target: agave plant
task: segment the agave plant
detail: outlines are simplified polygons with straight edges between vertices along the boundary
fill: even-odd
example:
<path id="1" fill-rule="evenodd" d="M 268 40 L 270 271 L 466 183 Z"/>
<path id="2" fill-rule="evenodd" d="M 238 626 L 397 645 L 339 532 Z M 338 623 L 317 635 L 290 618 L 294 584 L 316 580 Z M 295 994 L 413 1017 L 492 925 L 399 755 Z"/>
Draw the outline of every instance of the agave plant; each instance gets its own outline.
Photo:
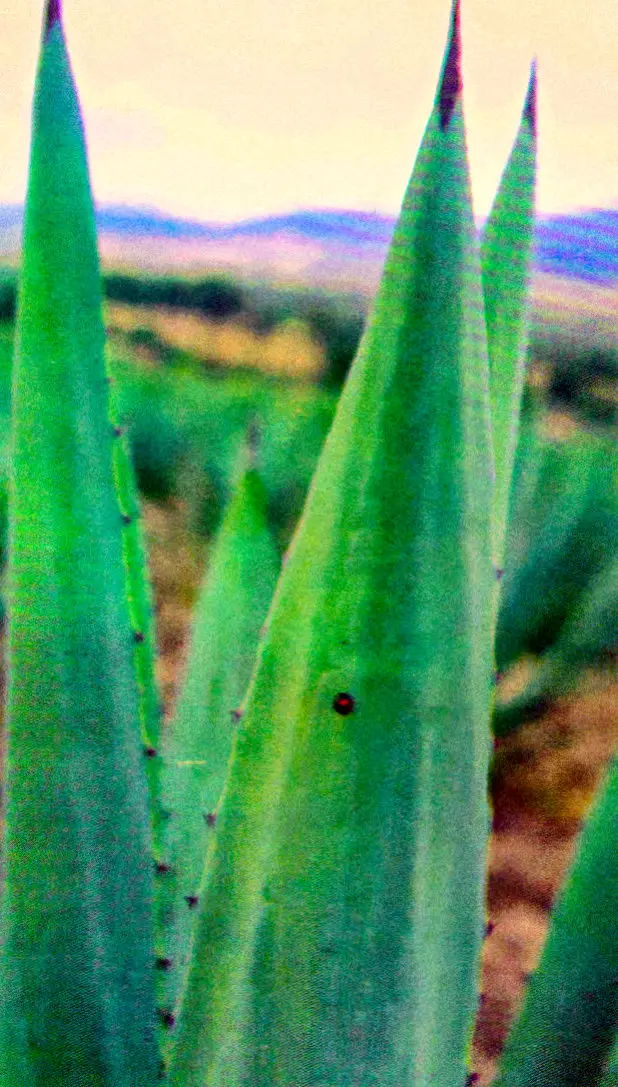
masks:
<path id="1" fill-rule="evenodd" d="M 135 480 L 105 361 L 99 267 L 83 129 L 57 0 L 46 6 L 35 101 L 13 381 L 9 553 L 5 795 L 0 974 L 0 1087 L 150 1087 L 163 1078 L 173 1087 L 457 1087 L 475 1081 L 470 1055 L 483 935 L 495 630 L 525 357 L 536 146 L 536 75 L 533 71 L 519 132 L 481 244 L 474 226 L 463 122 L 458 0 L 433 108 L 399 218 L 371 316 L 319 462 L 304 510 L 263 623 L 278 566 L 256 464 L 244 464 L 198 604 L 188 665 L 175 716 L 163 731 L 155 673 L 151 596 Z M 618 958 L 614 772 L 588 825 L 524 1009 L 506 1051 L 500 1087 L 615 1084 Z"/>

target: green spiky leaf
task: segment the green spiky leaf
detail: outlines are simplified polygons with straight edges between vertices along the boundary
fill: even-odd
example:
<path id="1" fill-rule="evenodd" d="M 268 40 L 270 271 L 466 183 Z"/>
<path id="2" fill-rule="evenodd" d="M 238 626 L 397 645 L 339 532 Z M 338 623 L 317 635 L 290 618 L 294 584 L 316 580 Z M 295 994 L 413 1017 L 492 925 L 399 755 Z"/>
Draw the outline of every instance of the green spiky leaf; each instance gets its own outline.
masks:
<path id="1" fill-rule="evenodd" d="M 488 373 L 479 255 L 470 197 L 461 102 L 458 4 L 438 94 L 390 249 L 372 316 L 346 385 L 273 603 L 237 738 L 202 888 L 192 964 L 176 1030 L 177 1042 L 169 1079 L 171 1087 L 291 1087 L 370 1087 L 461 1087 L 476 1007 L 486 850 L 492 609 L 495 573 L 491 560 L 491 450 Z"/>
<path id="2" fill-rule="evenodd" d="M 157 952 L 160 964 L 159 1006 L 172 1010 L 176 1008 L 179 988 L 185 977 L 196 914 L 190 903 L 199 893 L 206 854 L 230 756 L 238 710 L 247 689 L 261 631 L 274 592 L 279 568 L 278 554 L 267 523 L 266 494 L 257 469 L 250 465 L 243 473 L 215 540 L 204 583 L 197 603 L 187 666 L 175 714 L 169 724 L 164 747 L 163 800 L 167 815 L 163 845 L 164 856 L 171 869 L 161 888 Z"/>
<path id="3" fill-rule="evenodd" d="M 536 70 L 534 66 L 531 76 L 519 131 L 484 230 L 481 248 L 481 262 L 490 370 L 491 410 L 496 479 L 494 497 L 494 521 L 496 560 L 501 569 L 504 565 L 504 544 L 528 345 L 528 300 L 535 218 L 536 144 Z"/>
<path id="4" fill-rule="evenodd" d="M 4 878 L 1 907 L 0 1014 L 0 1085 L 15 1087 L 153 1087 L 158 1065 L 155 1028 L 152 859 L 147 786 L 139 723 L 134 640 L 123 559 L 121 505 L 114 485 L 113 426 L 109 411 L 96 237 L 82 122 L 56 0 L 47 7 L 35 96 L 13 388 L 9 553 Z"/>

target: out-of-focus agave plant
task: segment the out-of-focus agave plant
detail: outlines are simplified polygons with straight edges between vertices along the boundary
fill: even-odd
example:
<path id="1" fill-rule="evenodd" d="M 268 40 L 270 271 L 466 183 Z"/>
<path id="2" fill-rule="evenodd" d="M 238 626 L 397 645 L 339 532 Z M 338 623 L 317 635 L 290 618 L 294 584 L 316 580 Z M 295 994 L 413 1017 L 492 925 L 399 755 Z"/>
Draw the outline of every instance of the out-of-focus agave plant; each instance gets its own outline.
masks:
<path id="1" fill-rule="evenodd" d="M 507 702 L 495 704 L 494 731 L 502 736 L 540 713 L 550 701 L 576 687 L 583 671 L 610 659 L 618 641 L 618 456 L 615 438 L 580 432 L 560 441 L 543 436 L 538 418 L 533 413 L 522 430 L 517 471 L 513 489 L 506 565 L 496 637 L 497 668 L 503 674 L 524 656 L 537 665 L 523 692 Z"/>
<path id="2" fill-rule="evenodd" d="M 476 1081 L 470 1063 L 485 915 L 484 892 L 496 624 L 525 361 L 536 150 L 536 75 L 533 71 L 518 135 L 481 242 L 476 238 L 463 121 L 458 0 L 433 108 L 399 218 L 369 323 L 343 393 L 279 582 L 258 468 L 245 463 L 221 530 L 197 609 L 188 665 L 175 715 L 163 735 L 155 680 L 152 608 L 135 481 L 106 368 L 96 236 L 82 124 L 57 0 L 48 0 L 37 79 L 13 381 L 9 552 L 5 794 L 0 975 L 0 1087 L 219 1087 L 459 1087 Z M 614 1084 L 618 995 L 616 772 L 611 771 L 560 900 L 546 949 L 504 1056 L 500 1087 Z"/>

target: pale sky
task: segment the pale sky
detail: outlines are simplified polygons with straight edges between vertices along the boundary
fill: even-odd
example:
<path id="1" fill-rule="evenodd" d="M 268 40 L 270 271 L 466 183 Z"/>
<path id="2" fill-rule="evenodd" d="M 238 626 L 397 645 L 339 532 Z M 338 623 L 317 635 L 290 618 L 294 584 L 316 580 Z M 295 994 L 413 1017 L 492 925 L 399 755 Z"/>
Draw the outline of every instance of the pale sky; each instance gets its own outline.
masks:
<path id="1" fill-rule="evenodd" d="M 182 0 L 64 0 L 66 32 L 86 121 L 94 192 L 98 202 L 146 205 L 201 220 L 232 220 L 303 208 L 331 207 L 397 213 L 433 102 L 448 29 L 451 0 Z M 476 215 L 486 215 L 517 129 L 533 55 L 537 54 L 539 75 L 539 213 L 618 204 L 618 0 L 462 0 L 464 102 Z M 42 0 L 0 0 L 0 203 L 22 202 L 25 191 L 32 89 L 40 33 Z"/>

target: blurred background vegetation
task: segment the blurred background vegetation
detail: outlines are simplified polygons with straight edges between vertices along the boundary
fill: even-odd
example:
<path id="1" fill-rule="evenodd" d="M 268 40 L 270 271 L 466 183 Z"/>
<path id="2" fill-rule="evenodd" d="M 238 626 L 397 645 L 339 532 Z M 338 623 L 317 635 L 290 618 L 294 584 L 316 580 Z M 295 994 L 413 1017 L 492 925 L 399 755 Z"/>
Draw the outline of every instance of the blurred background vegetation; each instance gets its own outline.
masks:
<path id="1" fill-rule="evenodd" d="M 269 497 L 270 520 L 282 553 L 289 543 L 341 390 L 361 337 L 370 302 L 367 292 L 337 291 L 299 284 L 279 285 L 218 274 L 196 278 L 105 271 L 104 286 L 108 360 L 143 499 L 152 519 L 154 506 L 174 511 L 179 535 L 174 546 L 200 556 L 184 580 L 176 569 L 177 594 L 190 608 L 213 535 L 233 487 L 240 448 L 249 423 L 257 424 L 261 436 L 259 461 Z M 606 668 L 614 659 L 618 633 L 618 350 L 614 329 L 603 314 L 580 308 L 565 294 L 562 307 L 547 297 L 534 307 L 525 398 L 497 643 L 497 665 L 502 676 L 496 712 L 504 731 L 539 712 L 592 668 Z M 7 267 L 0 274 L 0 562 L 6 557 L 8 452 L 12 352 L 16 303 L 16 271 Z"/>
<path id="2" fill-rule="evenodd" d="M 116 380 L 142 495 L 159 502 L 176 496 L 190 505 L 192 528 L 209 536 L 218 522 L 229 491 L 239 443 L 249 420 L 255 416 L 262 432 L 262 466 L 271 499 L 273 522 L 284 547 L 301 506 L 341 388 L 360 342 L 369 304 L 367 295 L 321 290 L 297 285 L 286 287 L 216 276 L 194 280 L 107 272 L 104 277 L 109 364 Z M 618 428 L 618 341 L 599 334 L 598 322 L 576 316 L 560 324 L 533 320 L 526 400 L 543 406 L 554 441 L 565 439 L 573 432 L 615 438 Z M 14 269 L 0 269 L 0 442 L 6 471 L 6 442 L 10 405 L 10 376 L 17 279 Z"/>

